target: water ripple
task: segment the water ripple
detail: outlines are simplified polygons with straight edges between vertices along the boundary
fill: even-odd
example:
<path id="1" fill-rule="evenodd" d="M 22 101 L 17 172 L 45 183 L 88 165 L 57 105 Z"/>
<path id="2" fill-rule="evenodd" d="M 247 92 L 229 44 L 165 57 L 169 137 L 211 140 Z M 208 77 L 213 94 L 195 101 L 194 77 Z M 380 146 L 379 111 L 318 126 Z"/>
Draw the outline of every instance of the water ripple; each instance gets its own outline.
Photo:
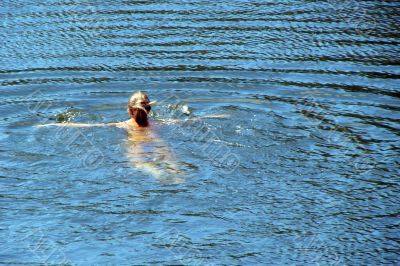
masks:
<path id="1" fill-rule="evenodd" d="M 263 265 L 268 263 L 306 265 L 315 263 L 330 265 L 398 264 L 399 168 L 399 37 L 398 22 L 400 7 L 397 1 L 308 1 L 302 0 L 280 1 L 177 1 L 114 0 L 110 1 L 41 0 L 15 1 L 0 1 L 0 156 L 1 244 L 0 264 L 90 264 Z M 173 151 L 187 174 L 185 184 L 165 185 L 131 167 L 126 156 L 126 135 L 115 129 L 92 128 L 64 133 L 53 128 L 35 128 L 37 124 L 69 121 L 94 123 L 126 120 L 126 100 L 133 90 L 146 90 L 152 99 L 159 101 L 152 115 L 155 119 L 182 115 L 182 106 L 187 106 L 194 115 L 227 114 L 229 119 L 207 119 L 202 122 L 160 126 L 160 135 Z M 100 152 L 104 159 L 97 167 L 87 168 L 88 152 Z M 239 158 L 237 166 L 228 168 L 217 160 L 227 154 Z"/>

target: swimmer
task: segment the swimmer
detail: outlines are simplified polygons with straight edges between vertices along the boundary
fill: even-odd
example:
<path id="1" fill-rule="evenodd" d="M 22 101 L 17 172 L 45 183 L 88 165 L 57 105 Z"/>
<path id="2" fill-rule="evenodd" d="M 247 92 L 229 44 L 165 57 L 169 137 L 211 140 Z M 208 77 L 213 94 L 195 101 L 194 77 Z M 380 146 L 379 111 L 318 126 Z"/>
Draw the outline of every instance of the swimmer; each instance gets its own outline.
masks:
<path id="1" fill-rule="evenodd" d="M 39 127 L 48 126 L 75 127 L 114 127 L 124 129 L 128 132 L 128 137 L 126 155 L 131 164 L 137 169 L 152 175 L 163 184 L 178 184 L 184 182 L 183 171 L 180 169 L 179 164 L 174 155 L 162 139 L 158 137 L 155 131 L 152 127 L 149 118 L 149 114 L 155 102 L 151 102 L 146 94 L 140 91 L 131 95 L 128 101 L 127 109 L 130 119 L 124 122 L 88 124 L 82 123 L 56 123 L 41 125 Z M 199 117 L 191 118 L 185 120 L 169 119 L 161 119 L 157 121 L 162 124 L 174 124 L 187 121 L 197 121 L 204 118 L 223 118 L 227 115 L 208 115 Z"/>

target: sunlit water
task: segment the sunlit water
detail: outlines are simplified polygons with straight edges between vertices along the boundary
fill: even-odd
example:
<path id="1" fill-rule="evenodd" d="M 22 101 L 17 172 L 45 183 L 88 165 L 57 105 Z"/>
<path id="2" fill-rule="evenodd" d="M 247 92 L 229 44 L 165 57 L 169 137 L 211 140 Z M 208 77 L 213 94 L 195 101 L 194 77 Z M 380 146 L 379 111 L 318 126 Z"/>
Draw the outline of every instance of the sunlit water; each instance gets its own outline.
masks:
<path id="1" fill-rule="evenodd" d="M 90 265 L 394 265 L 399 263 L 400 250 L 399 215 L 399 112 L 399 28 L 400 5 L 397 1 L 237 1 L 74 1 L 0 1 L 0 76 L 1 82 L 0 129 L 0 264 L 49 265 L 55 264 Z M 130 156 L 136 146 L 122 129 L 96 128 L 72 129 L 34 126 L 39 124 L 71 121 L 92 123 L 127 120 L 126 103 L 130 93 L 137 90 L 147 91 L 151 99 L 160 101 L 154 108 L 153 120 L 227 113 L 231 118 L 207 119 L 193 123 L 153 126 L 161 142 L 138 143 L 145 157 L 164 172 L 171 165 L 157 145 L 168 152 L 180 177 L 179 181 L 138 168 Z"/>

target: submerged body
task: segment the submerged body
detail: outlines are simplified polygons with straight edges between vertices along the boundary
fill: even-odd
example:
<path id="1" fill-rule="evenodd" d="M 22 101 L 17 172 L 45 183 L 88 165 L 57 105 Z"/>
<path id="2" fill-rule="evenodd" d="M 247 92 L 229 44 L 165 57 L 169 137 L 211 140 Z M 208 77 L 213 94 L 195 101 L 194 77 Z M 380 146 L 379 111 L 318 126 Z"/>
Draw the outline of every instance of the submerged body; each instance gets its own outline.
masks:
<path id="1" fill-rule="evenodd" d="M 178 166 L 178 162 L 174 154 L 166 143 L 158 135 L 156 131 L 153 127 L 147 127 L 143 128 L 130 128 L 128 131 L 128 135 L 126 149 L 126 155 L 129 161 L 135 168 L 153 176 L 155 178 L 160 182 L 164 184 L 178 184 L 184 182 L 184 171 Z"/>

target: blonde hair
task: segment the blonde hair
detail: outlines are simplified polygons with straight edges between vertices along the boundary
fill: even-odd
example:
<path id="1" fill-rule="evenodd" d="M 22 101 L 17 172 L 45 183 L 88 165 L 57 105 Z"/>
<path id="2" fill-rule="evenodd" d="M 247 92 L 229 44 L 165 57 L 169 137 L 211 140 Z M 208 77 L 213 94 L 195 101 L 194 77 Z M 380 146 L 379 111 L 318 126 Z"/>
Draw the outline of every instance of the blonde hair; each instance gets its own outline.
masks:
<path id="1" fill-rule="evenodd" d="M 140 91 L 135 93 L 133 93 L 128 102 L 128 110 L 127 110 L 130 116 L 135 120 L 138 125 L 143 126 L 148 126 L 148 113 L 150 112 L 151 108 L 151 103 L 147 95 Z"/>
<path id="2" fill-rule="evenodd" d="M 146 112 L 147 115 L 151 109 L 151 103 L 147 95 L 144 93 L 140 91 L 138 91 L 131 95 L 131 96 L 128 102 L 128 111 L 130 108 L 135 109 L 133 108 L 141 109 Z"/>

